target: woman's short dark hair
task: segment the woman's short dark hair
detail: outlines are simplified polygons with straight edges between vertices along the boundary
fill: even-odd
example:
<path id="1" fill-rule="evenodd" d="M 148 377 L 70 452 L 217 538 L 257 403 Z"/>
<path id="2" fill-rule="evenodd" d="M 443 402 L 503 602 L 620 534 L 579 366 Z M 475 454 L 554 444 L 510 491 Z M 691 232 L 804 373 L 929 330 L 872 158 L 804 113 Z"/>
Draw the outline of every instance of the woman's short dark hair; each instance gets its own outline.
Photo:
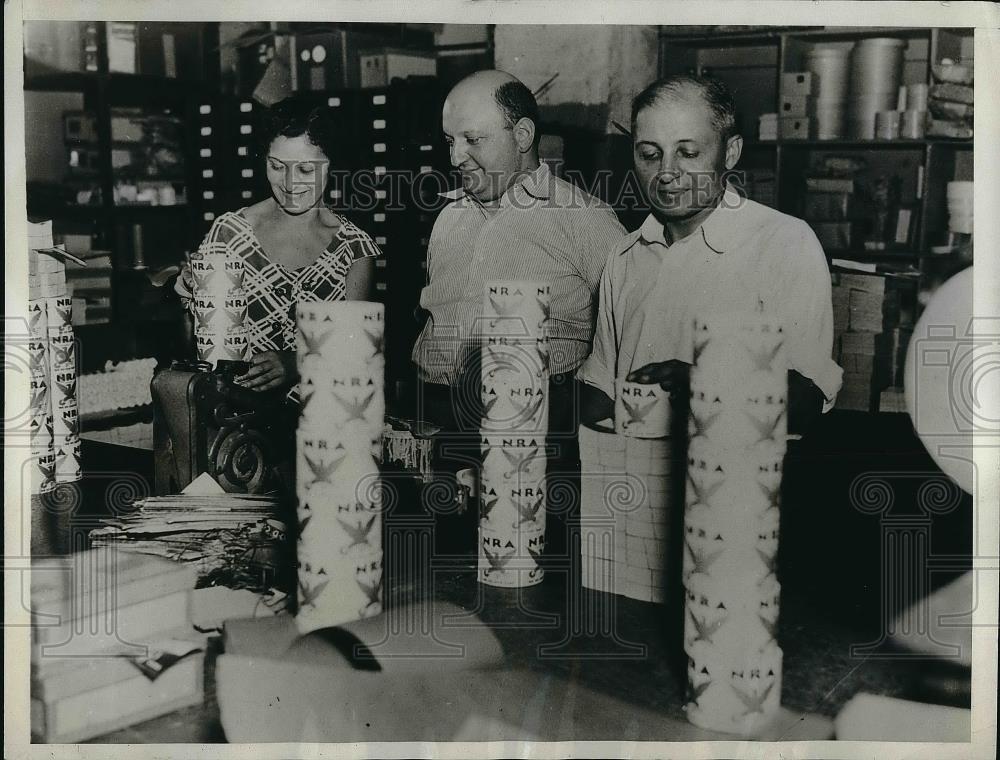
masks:
<path id="1" fill-rule="evenodd" d="M 280 136 L 292 138 L 304 135 L 325 154 L 330 161 L 332 169 L 337 162 L 337 127 L 334 108 L 318 103 L 315 97 L 295 95 L 276 103 L 264 112 L 260 128 L 258 150 L 261 157 L 265 157 L 274 140 Z"/>
<path id="2" fill-rule="evenodd" d="M 516 80 L 501 84 L 493 94 L 498 106 L 505 117 L 509 127 L 514 127 L 523 117 L 531 120 L 535 127 L 535 145 L 541 139 L 541 130 L 539 110 L 536 99 L 529 88 L 521 82 Z"/>
<path id="3" fill-rule="evenodd" d="M 712 113 L 712 125 L 724 143 L 731 137 L 737 134 L 735 102 L 729 88 L 722 82 L 714 78 L 689 74 L 677 74 L 654 81 L 633 99 L 631 114 L 631 126 L 634 134 L 638 114 L 643 110 L 661 101 L 684 96 L 690 92 L 697 93 Z"/>

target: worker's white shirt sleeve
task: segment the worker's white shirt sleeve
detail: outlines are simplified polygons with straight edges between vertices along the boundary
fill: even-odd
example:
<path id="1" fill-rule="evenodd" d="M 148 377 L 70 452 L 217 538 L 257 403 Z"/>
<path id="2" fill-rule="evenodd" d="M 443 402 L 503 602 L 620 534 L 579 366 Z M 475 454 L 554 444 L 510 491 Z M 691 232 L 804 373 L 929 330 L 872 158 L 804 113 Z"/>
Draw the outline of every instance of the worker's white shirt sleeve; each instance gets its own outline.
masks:
<path id="1" fill-rule="evenodd" d="M 825 255 L 814 233 L 805 223 L 801 221 L 793 225 L 783 225 L 773 244 L 791 254 L 783 258 L 785 264 L 780 271 L 774 273 L 775 297 L 782 312 L 786 336 L 786 349 L 789 366 L 815 383 L 825 396 L 824 413 L 832 407 L 842 384 L 843 371 L 833 360 L 833 320 L 831 279 Z"/>
<path id="2" fill-rule="evenodd" d="M 611 399 L 615 399 L 615 379 L 618 351 L 614 312 L 618 250 L 613 250 L 610 255 L 602 273 L 600 282 L 594 335 L 591 352 L 577 373 L 577 379 L 602 391 Z"/>

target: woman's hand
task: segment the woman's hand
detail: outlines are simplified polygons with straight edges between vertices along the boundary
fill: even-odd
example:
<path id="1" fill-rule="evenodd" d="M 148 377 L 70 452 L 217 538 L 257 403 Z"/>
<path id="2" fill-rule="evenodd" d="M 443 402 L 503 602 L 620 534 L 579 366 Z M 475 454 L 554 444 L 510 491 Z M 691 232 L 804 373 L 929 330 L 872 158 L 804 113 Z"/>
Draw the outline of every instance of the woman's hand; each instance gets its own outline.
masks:
<path id="1" fill-rule="evenodd" d="M 180 266 L 180 270 L 174 285 L 174 290 L 185 302 L 189 301 L 193 298 L 194 286 L 193 279 L 188 261 L 186 259 Z"/>
<path id="2" fill-rule="evenodd" d="M 246 374 L 235 379 L 240 385 L 256 391 L 265 391 L 290 386 L 296 381 L 295 356 L 293 352 L 285 352 L 267 351 L 253 356 L 250 362 L 250 368 Z"/>

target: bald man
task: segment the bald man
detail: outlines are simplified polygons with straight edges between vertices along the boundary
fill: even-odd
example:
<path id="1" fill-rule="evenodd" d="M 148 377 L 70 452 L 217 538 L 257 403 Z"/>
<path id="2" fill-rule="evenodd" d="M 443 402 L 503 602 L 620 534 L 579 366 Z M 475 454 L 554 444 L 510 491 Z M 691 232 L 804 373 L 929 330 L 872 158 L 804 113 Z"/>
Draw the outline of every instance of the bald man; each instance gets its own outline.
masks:
<path id="1" fill-rule="evenodd" d="M 610 206 L 555 176 L 538 159 L 539 119 L 537 102 L 526 86 L 508 73 L 482 70 L 455 85 L 443 105 L 443 129 L 452 164 L 461 175 L 461 187 L 445 195 L 450 199 L 435 222 L 428 250 L 428 283 L 421 293 L 420 305 L 429 315 L 412 353 L 421 383 L 422 416 L 443 426 L 454 435 L 442 437 L 434 468 L 455 470 L 473 464 L 478 457 L 478 430 L 481 418 L 478 337 L 475 333 L 476 320 L 481 316 L 485 282 L 496 279 L 544 280 L 551 283 L 550 439 L 560 454 L 550 460 L 550 473 L 555 469 L 577 471 L 579 466 L 576 442 L 578 395 L 574 374 L 590 353 L 599 284 L 607 255 L 626 234 Z M 559 552 L 559 536 L 551 531 L 550 550 Z"/>

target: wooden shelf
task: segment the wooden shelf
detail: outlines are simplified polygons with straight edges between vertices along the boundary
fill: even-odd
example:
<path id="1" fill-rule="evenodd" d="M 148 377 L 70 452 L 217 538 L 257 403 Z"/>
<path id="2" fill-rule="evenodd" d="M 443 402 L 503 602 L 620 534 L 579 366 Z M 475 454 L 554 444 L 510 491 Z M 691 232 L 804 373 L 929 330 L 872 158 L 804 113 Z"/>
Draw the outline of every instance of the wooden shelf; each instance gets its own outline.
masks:
<path id="1" fill-rule="evenodd" d="M 921 149 L 930 145 L 939 145 L 973 149 L 973 140 L 946 138 L 901 139 L 895 140 L 876 140 L 840 138 L 827 140 L 813 139 L 745 140 L 748 147 L 790 147 L 810 149 L 857 149 L 861 150 L 884 149 Z"/>
<path id="2" fill-rule="evenodd" d="M 664 31 L 664 27 L 660 26 L 660 39 L 674 43 L 707 47 L 718 47 L 732 45 L 770 44 L 786 38 L 825 40 L 854 40 L 862 38 L 883 36 L 890 34 L 895 37 L 913 38 L 928 35 L 931 28 L 919 27 L 777 27 L 766 29 L 753 28 L 747 31 L 731 30 L 715 32 L 700 32 L 674 35 Z"/>
<path id="3" fill-rule="evenodd" d="M 42 74 L 29 77 L 25 77 L 24 90 L 29 91 L 60 92 L 81 92 L 86 93 L 96 90 L 100 75 L 96 72 L 56 72 L 48 74 Z"/>

